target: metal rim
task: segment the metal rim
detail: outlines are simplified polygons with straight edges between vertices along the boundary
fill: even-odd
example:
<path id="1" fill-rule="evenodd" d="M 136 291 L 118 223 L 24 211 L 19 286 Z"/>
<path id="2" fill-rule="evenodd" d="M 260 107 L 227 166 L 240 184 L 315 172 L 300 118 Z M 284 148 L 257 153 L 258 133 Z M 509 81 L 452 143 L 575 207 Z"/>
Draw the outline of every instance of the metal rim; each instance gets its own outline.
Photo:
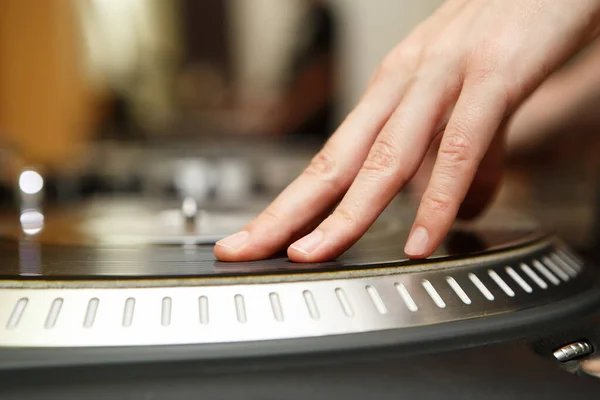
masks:
<path id="1" fill-rule="evenodd" d="M 516 250 L 513 254 L 491 255 L 472 260 L 467 265 L 464 260 L 452 261 L 454 268 L 387 268 L 386 273 L 366 275 L 371 269 L 345 279 L 329 275 L 322 275 L 323 279 L 290 281 L 246 282 L 232 285 L 212 284 L 206 281 L 199 285 L 179 286 L 133 287 L 126 282 L 114 288 L 63 286 L 41 288 L 25 286 L 0 289 L 0 330 L 0 347 L 12 348 L 109 347 L 200 344 L 220 344 L 307 338 L 375 332 L 407 328 L 435 326 L 451 322 L 482 319 L 491 315 L 503 315 L 554 303 L 585 292 L 594 285 L 596 279 L 585 264 L 563 246 L 551 239 Z"/>

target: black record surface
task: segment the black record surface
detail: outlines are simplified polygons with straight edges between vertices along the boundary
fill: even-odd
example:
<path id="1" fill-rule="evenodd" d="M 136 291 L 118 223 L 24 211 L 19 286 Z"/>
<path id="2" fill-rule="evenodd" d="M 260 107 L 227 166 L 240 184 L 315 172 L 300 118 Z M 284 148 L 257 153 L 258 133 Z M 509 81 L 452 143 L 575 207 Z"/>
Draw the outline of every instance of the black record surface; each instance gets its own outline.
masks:
<path id="1" fill-rule="evenodd" d="M 400 266 L 412 264 L 403 253 L 408 231 L 399 228 L 381 235 L 368 234 L 352 248 L 338 259 L 330 262 L 315 264 L 293 263 L 284 256 L 261 261 L 237 263 L 220 262 L 215 259 L 212 245 L 183 246 L 179 245 L 119 246 L 71 246 L 42 244 L 31 238 L 0 241 L 0 278 L 34 279 L 97 278 L 133 278 L 234 276 L 334 270 L 364 268 L 394 264 Z M 523 229 L 509 230 L 469 231 L 453 231 L 431 259 L 463 257 L 506 248 L 512 245 L 525 243 L 532 238 L 534 231 Z"/>
<path id="2" fill-rule="evenodd" d="M 45 214 L 43 226 L 32 232 L 29 225 L 21 226 L 18 218 L 6 218 L 7 223 L 0 224 L 0 279 L 60 279 L 194 277 L 238 276 L 318 272 L 396 265 L 400 267 L 414 264 L 403 253 L 414 212 L 404 203 L 392 204 L 352 248 L 336 260 L 317 264 L 292 263 L 283 253 L 277 257 L 256 262 L 226 263 L 217 261 L 212 253 L 215 240 L 240 230 L 262 208 L 262 204 L 253 205 L 245 204 L 237 209 L 207 208 L 200 219 L 190 226 L 175 208 L 167 208 L 161 203 L 154 204 L 140 201 L 119 201 L 112 203 L 104 201 L 63 210 L 50 211 Z M 538 225 L 510 212 L 499 211 L 491 213 L 474 224 L 457 225 L 431 258 L 467 258 L 473 255 L 505 249 L 524 244 L 540 237 Z"/>

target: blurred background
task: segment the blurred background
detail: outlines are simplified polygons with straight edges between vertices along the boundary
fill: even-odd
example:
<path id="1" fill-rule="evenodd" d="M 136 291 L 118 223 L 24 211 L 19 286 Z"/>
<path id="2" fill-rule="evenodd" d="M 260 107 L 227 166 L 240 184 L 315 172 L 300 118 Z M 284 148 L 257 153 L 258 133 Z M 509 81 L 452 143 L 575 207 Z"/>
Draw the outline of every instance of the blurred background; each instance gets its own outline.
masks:
<path id="1" fill-rule="evenodd" d="M 42 211 L 51 211 L 59 222 L 82 210 L 81 204 L 94 204 L 95 212 L 120 216 L 107 222 L 115 231 L 142 218 L 142 210 L 182 208 L 186 215 L 201 209 L 258 209 L 285 187 L 303 168 L 359 98 L 384 55 L 441 4 L 442 0 L 397 1 L 321 0 L 0 0 L 0 202 L 2 225 L 10 231 L 13 223 L 40 225 Z M 556 101 L 540 108 L 549 115 L 556 109 L 567 114 L 562 123 L 535 124 L 535 118 L 518 125 L 509 141 L 510 154 L 506 177 L 496 204 L 524 212 L 553 228 L 581 250 L 598 248 L 600 187 L 598 98 L 588 98 L 567 106 Z"/>

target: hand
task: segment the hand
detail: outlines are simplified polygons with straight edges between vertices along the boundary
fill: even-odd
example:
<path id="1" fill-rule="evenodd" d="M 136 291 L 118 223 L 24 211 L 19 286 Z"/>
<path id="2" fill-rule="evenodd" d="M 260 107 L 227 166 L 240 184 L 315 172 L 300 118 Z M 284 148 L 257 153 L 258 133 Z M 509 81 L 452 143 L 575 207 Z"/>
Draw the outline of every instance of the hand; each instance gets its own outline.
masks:
<path id="1" fill-rule="evenodd" d="M 502 139 L 499 135 L 511 114 L 548 76 L 571 56 L 598 35 L 600 26 L 600 1 L 594 0 L 449 0 L 385 58 L 359 103 L 304 172 L 263 212 L 240 232 L 215 245 L 215 255 L 226 262 L 267 258 L 291 243 L 287 253 L 291 260 L 301 262 L 318 262 L 337 257 L 359 239 L 395 196 L 415 175 L 436 138 L 440 136 L 439 151 L 404 252 L 412 258 L 424 258 L 432 254 L 448 232 L 490 147 L 501 148 Z M 328 212 L 339 202 L 332 214 Z"/>
<path id="2" fill-rule="evenodd" d="M 468 191 L 464 199 L 461 204 L 457 214 L 457 219 L 468 220 L 476 218 L 491 202 L 499 187 L 504 172 L 505 156 L 505 138 L 508 134 L 503 128 L 495 137 L 489 147 L 484 157 L 481 161 Z M 432 143 L 418 170 L 411 180 L 411 197 L 414 196 L 418 200 L 422 197 L 428 186 L 432 171 L 435 165 L 442 137 L 441 133 Z"/>

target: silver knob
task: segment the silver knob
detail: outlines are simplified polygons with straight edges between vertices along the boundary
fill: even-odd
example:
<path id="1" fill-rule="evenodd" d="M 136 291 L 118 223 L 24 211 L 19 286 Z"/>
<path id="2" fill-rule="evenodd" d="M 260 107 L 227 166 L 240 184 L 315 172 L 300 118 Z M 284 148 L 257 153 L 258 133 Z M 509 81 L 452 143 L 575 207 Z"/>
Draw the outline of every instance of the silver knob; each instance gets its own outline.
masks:
<path id="1" fill-rule="evenodd" d="M 187 222 L 194 222 L 198 215 L 199 211 L 197 202 L 194 198 L 190 197 L 185 197 L 182 203 L 181 210 L 184 217 Z"/>
<path id="2" fill-rule="evenodd" d="M 583 341 L 579 341 L 562 347 L 554 351 L 553 354 L 556 359 L 561 362 L 566 362 L 585 355 L 590 354 L 593 350 L 592 345 L 587 342 Z"/>

